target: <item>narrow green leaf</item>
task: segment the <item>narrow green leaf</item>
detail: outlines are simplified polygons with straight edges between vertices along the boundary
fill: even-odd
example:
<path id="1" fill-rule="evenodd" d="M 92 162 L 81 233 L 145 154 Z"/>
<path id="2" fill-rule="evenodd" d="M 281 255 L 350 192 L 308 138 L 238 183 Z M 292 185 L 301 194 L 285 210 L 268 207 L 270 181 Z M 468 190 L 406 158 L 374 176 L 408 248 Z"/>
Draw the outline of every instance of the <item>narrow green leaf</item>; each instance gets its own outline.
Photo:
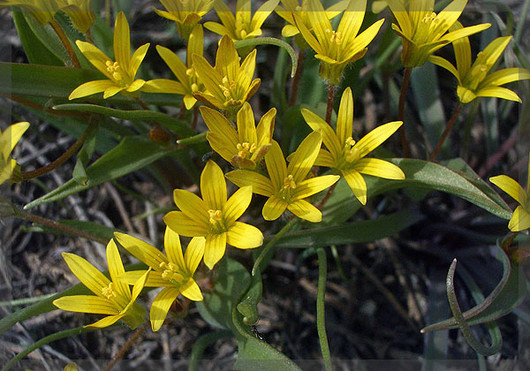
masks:
<path id="1" fill-rule="evenodd" d="M 120 177 L 140 169 L 161 158 L 174 151 L 151 141 L 147 138 L 139 137 L 125 137 L 120 144 L 96 161 L 86 169 L 88 180 L 84 186 L 72 179 L 56 189 L 45 195 L 29 203 L 24 207 L 27 209 L 46 203 L 56 201 L 72 194 L 77 193 L 103 183 Z"/>

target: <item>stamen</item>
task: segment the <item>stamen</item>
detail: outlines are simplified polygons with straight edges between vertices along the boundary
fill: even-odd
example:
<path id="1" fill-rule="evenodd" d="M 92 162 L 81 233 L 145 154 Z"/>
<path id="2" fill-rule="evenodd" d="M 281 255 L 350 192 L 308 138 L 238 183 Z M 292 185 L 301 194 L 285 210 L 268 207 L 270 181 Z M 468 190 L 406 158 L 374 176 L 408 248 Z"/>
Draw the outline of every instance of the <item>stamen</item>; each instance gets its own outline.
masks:
<path id="1" fill-rule="evenodd" d="M 293 175 L 289 174 L 284 180 L 284 184 L 283 189 L 295 189 L 297 186 L 295 181 Z"/>
<path id="2" fill-rule="evenodd" d="M 113 282 L 110 282 L 109 285 L 101 289 L 102 294 L 108 299 L 110 300 L 110 299 L 115 297 L 117 296 L 113 289 Z"/>

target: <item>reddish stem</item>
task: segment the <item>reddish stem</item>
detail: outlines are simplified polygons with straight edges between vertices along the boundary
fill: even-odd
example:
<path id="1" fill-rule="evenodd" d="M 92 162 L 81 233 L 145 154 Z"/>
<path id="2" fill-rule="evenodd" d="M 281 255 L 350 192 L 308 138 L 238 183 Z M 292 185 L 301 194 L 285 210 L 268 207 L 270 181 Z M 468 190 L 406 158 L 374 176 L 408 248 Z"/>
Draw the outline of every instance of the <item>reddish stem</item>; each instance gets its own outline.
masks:
<path id="1" fill-rule="evenodd" d="M 64 46 L 71 61 L 74 68 L 81 68 L 80 63 L 71 44 L 63 30 L 57 21 L 53 20 L 50 23 L 51 27 L 52 27 Z"/>
<path id="2" fill-rule="evenodd" d="M 462 103 L 458 103 L 458 104 L 453 111 L 453 112 L 448 122 L 444 131 L 429 159 L 431 161 L 437 160 L 436 159 L 436 158 L 449 133 L 454 125 L 455 122 L 462 107 Z"/>
<path id="3" fill-rule="evenodd" d="M 303 62 L 305 57 L 305 49 L 300 49 L 298 55 L 298 67 L 294 76 L 291 87 L 291 91 L 289 101 L 289 107 L 291 107 L 295 105 L 297 100 L 300 83 L 300 78 L 301 80 Z"/>
<path id="4" fill-rule="evenodd" d="M 335 85 L 331 84 L 330 84 L 328 88 L 328 97 L 326 115 L 326 121 L 328 124 L 330 123 L 333 110 L 334 96 L 335 89 Z"/>
<path id="5" fill-rule="evenodd" d="M 405 68 L 404 72 L 399 101 L 398 112 L 398 120 L 403 122 L 403 124 L 400 128 L 400 133 L 404 157 L 410 157 L 410 153 L 408 145 L 408 141 L 406 135 L 404 119 L 405 105 L 406 97 L 410 80 L 411 73 L 413 69 L 409 67 Z"/>

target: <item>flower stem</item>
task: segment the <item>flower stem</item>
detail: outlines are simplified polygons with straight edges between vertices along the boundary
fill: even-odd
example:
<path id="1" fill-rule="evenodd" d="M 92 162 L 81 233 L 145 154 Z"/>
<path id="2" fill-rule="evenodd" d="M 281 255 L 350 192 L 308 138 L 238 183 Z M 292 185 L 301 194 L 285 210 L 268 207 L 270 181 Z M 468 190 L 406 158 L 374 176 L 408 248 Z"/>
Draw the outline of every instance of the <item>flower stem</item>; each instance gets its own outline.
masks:
<path id="1" fill-rule="evenodd" d="M 27 180 L 35 178 L 46 174 L 54 170 L 60 166 L 76 153 L 86 140 L 92 132 L 96 130 L 98 125 L 91 122 L 91 119 L 87 128 L 71 147 L 67 149 L 64 153 L 55 160 L 49 164 L 31 171 L 23 172 L 22 173 L 23 180 Z"/>
<path id="2" fill-rule="evenodd" d="M 62 224 L 52 220 L 23 211 L 18 211 L 15 216 L 19 218 L 33 223 L 40 224 L 53 229 L 66 233 L 70 235 L 76 236 L 97 242 L 104 245 L 108 242 L 107 240 L 93 235 L 84 231 L 80 230 L 64 224 Z"/>
<path id="3" fill-rule="evenodd" d="M 53 20 L 49 23 L 61 41 L 66 50 L 67 53 L 71 61 L 74 68 L 81 68 L 80 63 L 76 55 L 74 50 L 62 28 L 56 20 Z"/>
<path id="4" fill-rule="evenodd" d="M 291 229 L 298 223 L 299 219 L 297 218 L 293 218 L 271 239 L 263 249 L 260 254 L 255 261 L 254 265 L 252 269 L 252 275 L 254 276 L 259 270 L 262 271 L 260 266 L 262 262 L 271 250 L 280 239 Z"/>
<path id="5" fill-rule="evenodd" d="M 291 107 L 295 105 L 297 100 L 301 77 L 302 73 L 302 69 L 303 63 L 305 56 L 305 49 L 300 49 L 298 55 L 298 67 L 292 82 L 290 95 L 289 100 L 289 107 Z"/>
<path id="6" fill-rule="evenodd" d="M 317 329 L 321 351 L 326 371 L 331 371 L 332 369 L 331 357 L 325 325 L 325 291 L 327 279 L 327 258 L 325 248 L 318 248 L 316 251 L 318 256 L 319 272 L 317 295 Z"/>
<path id="7" fill-rule="evenodd" d="M 321 210 L 332 194 L 334 190 L 338 183 L 337 181 L 336 183 L 329 187 L 327 192 L 323 198 L 317 205 L 317 209 Z"/>
<path id="8" fill-rule="evenodd" d="M 405 106 L 406 97 L 410 81 L 411 71 L 412 73 L 412 68 L 408 67 L 405 68 L 403 78 L 399 100 L 398 113 L 398 120 L 404 122 L 404 118 Z M 405 128 L 405 123 L 400 128 L 400 132 L 403 151 L 405 157 L 410 157 L 410 151 L 409 151 Z"/>
<path id="9" fill-rule="evenodd" d="M 146 330 L 149 323 L 147 320 L 141 327 L 139 327 L 121 348 L 118 352 L 109 362 L 103 369 L 103 371 L 110 371 L 116 364 L 125 354 L 126 352 L 134 343 Z"/>
<path id="10" fill-rule="evenodd" d="M 458 104 L 453 111 L 452 115 L 447 123 L 446 127 L 439 140 L 436 146 L 429 159 L 430 161 L 434 161 L 438 155 L 439 151 L 440 151 L 442 146 L 444 143 L 446 138 L 454 125 L 455 122 L 462 107 L 462 103 L 458 103 Z"/>
<path id="11" fill-rule="evenodd" d="M 328 88 L 328 98 L 326 114 L 326 121 L 328 124 L 330 123 L 333 109 L 334 97 L 335 89 L 335 85 L 331 84 L 330 84 Z"/>

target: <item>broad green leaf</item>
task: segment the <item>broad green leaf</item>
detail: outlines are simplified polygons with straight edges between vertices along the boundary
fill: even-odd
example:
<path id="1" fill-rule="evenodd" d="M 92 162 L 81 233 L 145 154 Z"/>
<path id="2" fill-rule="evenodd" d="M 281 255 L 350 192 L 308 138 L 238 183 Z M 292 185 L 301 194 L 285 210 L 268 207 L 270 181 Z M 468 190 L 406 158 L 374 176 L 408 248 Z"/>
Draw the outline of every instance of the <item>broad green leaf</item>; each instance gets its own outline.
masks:
<path id="1" fill-rule="evenodd" d="M 262 291 L 263 287 L 261 274 L 258 270 L 252 277 L 252 281 L 248 290 L 245 294 L 243 298 L 237 305 L 237 309 L 240 314 L 243 315 L 243 322 L 248 325 L 252 325 L 256 323 L 258 319 L 257 305 L 261 299 L 262 295 Z"/>
<path id="2" fill-rule="evenodd" d="M 479 178 L 463 172 L 458 172 L 436 163 L 413 159 L 389 159 L 389 161 L 400 167 L 405 174 L 406 179 L 401 181 L 389 180 L 369 176 L 365 176 L 369 198 L 388 191 L 407 187 L 420 188 L 445 192 L 459 197 L 470 202 L 503 219 L 510 220 L 512 213 L 511 209 L 497 195 L 493 195 L 489 185 Z M 342 178 L 328 202 L 323 209 L 323 219 L 326 223 L 333 222 L 343 222 L 353 215 L 360 209 L 361 205 L 355 198 Z"/>
<path id="3" fill-rule="evenodd" d="M 413 225 L 424 218 L 417 210 L 404 210 L 388 216 L 384 216 L 373 220 L 353 222 L 344 224 L 305 229 L 289 233 L 276 244 L 276 248 L 299 248 L 322 247 L 333 245 L 341 245 L 353 243 L 362 243 L 376 240 L 395 235 L 400 231 Z"/>
<path id="4" fill-rule="evenodd" d="M 107 181 L 115 179 L 138 170 L 163 157 L 174 151 L 151 141 L 147 138 L 139 137 L 125 137 L 120 144 L 97 160 L 86 169 L 88 180 L 85 185 L 81 185 L 74 180 L 70 180 L 63 185 L 43 196 L 29 203 L 24 207 L 28 209 L 46 203 L 56 201 L 72 194 L 77 193 L 103 183 Z"/>
<path id="5" fill-rule="evenodd" d="M 14 23 L 25 53 L 30 63 L 58 66 L 64 66 L 64 62 L 50 51 L 35 34 L 28 23 L 24 12 L 14 11 L 13 16 Z"/>

